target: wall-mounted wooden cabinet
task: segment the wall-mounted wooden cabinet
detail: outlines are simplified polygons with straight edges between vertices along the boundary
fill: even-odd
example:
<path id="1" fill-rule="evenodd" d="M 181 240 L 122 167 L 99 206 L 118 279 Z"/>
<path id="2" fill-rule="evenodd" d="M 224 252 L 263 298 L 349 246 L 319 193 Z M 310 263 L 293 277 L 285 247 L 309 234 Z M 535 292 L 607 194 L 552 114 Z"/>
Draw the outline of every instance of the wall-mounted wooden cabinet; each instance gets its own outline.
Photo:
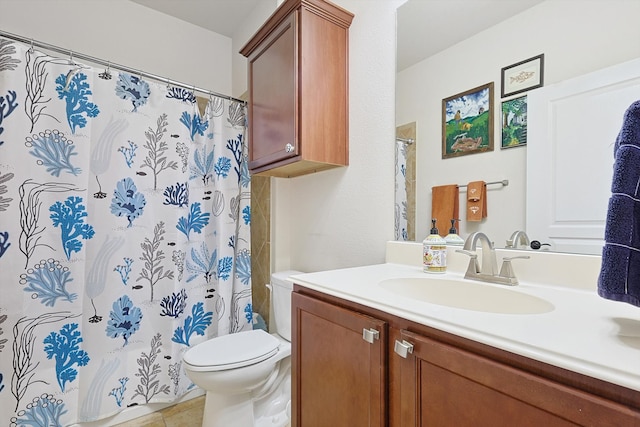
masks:
<path id="1" fill-rule="evenodd" d="M 248 60 L 249 114 L 249 167 L 252 173 L 280 177 L 293 177 L 348 164 L 348 30 L 354 15 L 330 2 L 322 0 L 286 0 L 240 51 Z"/>
<path id="2" fill-rule="evenodd" d="M 383 312 L 295 285 L 292 301 L 292 427 L 335 426 L 384 426 L 397 427 L 455 426 L 466 427 L 489 426 L 545 426 L 549 427 L 580 426 L 640 426 L 640 392 L 629 389 L 530 359 L 400 318 Z"/>

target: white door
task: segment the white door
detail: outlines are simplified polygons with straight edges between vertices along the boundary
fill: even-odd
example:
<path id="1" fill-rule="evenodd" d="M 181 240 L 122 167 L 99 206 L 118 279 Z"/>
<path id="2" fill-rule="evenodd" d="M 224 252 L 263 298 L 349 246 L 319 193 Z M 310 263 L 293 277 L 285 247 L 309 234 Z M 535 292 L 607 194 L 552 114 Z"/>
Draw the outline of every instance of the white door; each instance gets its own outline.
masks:
<path id="1" fill-rule="evenodd" d="M 553 251 L 601 254 L 604 241 L 604 229 L 611 186 L 614 157 L 614 144 L 622 123 L 624 113 L 631 103 L 640 99 L 640 60 L 634 60 L 535 90 L 528 94 L 527 190 L 526 229 L 531 238 L 551 245 Z"/>

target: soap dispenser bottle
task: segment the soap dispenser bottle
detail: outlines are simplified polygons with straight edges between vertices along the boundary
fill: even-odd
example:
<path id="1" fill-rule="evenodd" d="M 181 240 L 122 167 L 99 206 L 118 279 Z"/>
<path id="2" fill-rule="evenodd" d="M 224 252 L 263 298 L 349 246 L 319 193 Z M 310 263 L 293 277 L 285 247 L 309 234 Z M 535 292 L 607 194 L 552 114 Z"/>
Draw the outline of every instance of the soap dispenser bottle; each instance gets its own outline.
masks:
<path id="1" fill-rule="evenodd" d="M 423 271 L 429 273 L 446 273 L 446 258 L 447 254 L 446 241 L 440 236 L 437 228 L 436 227 L 436 219 L 432 219 L 432 227 L 428 236 L 423 240 Z"/>
<path id="2" fill-rule="evenodd" d="M 443 238 L 448 246 L 462 246 L 464 245 L 464 241 L 457 233 L 457 231 L 455 227 L 455 221 L 460 221 L 456 219 L 451 219 L 451 227 L 448 235 Z"/>

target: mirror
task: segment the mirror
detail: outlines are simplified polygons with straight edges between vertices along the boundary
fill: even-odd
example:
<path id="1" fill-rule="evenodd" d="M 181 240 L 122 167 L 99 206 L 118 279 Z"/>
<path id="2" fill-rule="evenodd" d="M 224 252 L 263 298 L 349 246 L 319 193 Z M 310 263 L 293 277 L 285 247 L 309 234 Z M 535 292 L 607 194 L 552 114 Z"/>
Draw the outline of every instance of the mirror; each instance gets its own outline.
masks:
<path id="1" fill-rule="evenodd" d="M 537 0 L 512 2 L 488 1 L 409 0 L 397 10 L 397 32 L 396 127 L 415 123 L 416 177 L 414 240 L 420 241 L 428 234 L 431 217 L 431 187 L 456 183 L 461 186 L 476 180 L 491 182 L 509 180 L 509 186 L 487 186 L 487 217 L 479 222 L 465 221 L 467 192 L 461 187 L 459 200 L 460 212 L 459 233 L 463 238 L 475 231 L 483 231 L 493 240 L 496 247 L 505 247 L 514 230 L 525 230 L 530 219 L 550 207 L 526 202 L 532 177 L 539 165 L 526 163 L 530 143 L 512 148 L 501 148 L 501 103 L 525 95 L 530 96 L 552 85 L 637 58 L 637 46 L 627 41 L 640 39 L 640 28 L 632 21 L 640 12 L 639 2 L 598 0 L 582 2 L 578 8 L 575 1 Z M 494 82 L 494 151 L 442 159 L 442 99 Z M 545 55 L 543 88 L 501 97 L 501 69 L 542 53 Z M 546 236 L 530 233 L 529 238 L 545 243 Z M 614 138 L 605 142 L 611 149 L 607 153 L 612 159 Z M 577 152 L 570 167 L 580 167 L 579 156 Z M 616 115 L 615 127 L 619 129 L 622 113 Z M 581 252 L 581 248 L 559 249 L 563 251 Z M 448 221 L 438 221 L 441 229 L 448 226 Z M 611 162 L 602 162 L 603 167 L 611 167 Z M 583 253 L 600 253 L 592 248 Z"/>

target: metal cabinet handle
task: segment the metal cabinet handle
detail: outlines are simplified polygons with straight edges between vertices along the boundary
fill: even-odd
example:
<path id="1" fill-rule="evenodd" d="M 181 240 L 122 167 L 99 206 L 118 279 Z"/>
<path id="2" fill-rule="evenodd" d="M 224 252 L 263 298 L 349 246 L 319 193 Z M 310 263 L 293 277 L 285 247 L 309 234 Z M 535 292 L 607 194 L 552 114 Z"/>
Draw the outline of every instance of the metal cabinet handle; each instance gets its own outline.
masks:
<path id="1" fill-rule="evenodd" d="M 413 351 L 413 344 L 405 340 L 400 341 L 396 340 L 395 342 L 394 349 L 395 353 L 399 355 L 404 358 L 407 358 L 408 354 L 412 353 Z"/>
<path id="2" fill-rule="evenodd" d="M 289 153 L 293 152 L 295 148 L 293 144 L 289 143 L 288 142 L 285 146 L 285 152 Z"/>
<path id="3" fill-rule="evenodd" d="M 379 339 L 379 331 L 376 330 L 371 328 L 369 329 L 363 328 L 363 340 L 367 341 L 369 343 L 373 344 L 375 340 Z"/>

